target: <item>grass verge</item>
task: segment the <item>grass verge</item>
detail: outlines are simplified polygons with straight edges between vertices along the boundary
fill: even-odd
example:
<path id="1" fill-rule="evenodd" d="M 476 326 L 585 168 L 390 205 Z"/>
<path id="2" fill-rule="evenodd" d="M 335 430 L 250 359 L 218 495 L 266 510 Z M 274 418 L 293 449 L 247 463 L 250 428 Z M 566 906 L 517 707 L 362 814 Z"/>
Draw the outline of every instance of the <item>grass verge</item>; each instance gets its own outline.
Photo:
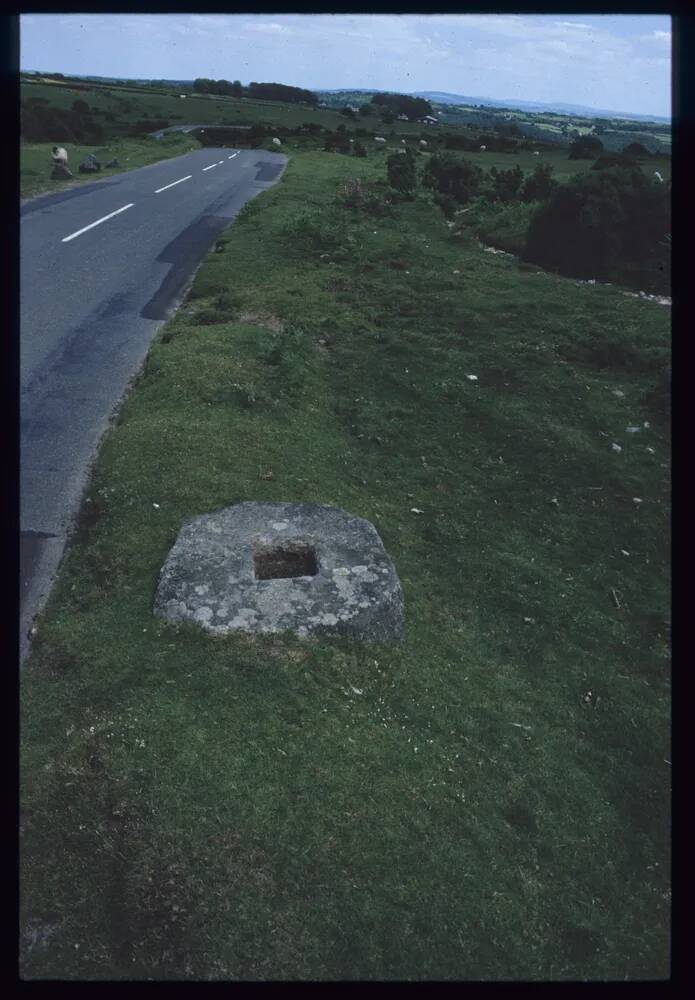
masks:
<path id="1" fill-rule="evenodd" d="M 20 150 L 20 197 L 26 198 L 61 190 L 141 167 L 201 148 L 200 143 L 189 136 L 175 134 L 165 136 L 160 140 L 145 137 L 136 139 L 114 138 L 104 145 L 95 146 L 61 143 L 68 153 L 69 161 L 68 165 L 75 179 L 64 181 L 50 180 L 52 169 L 51 151 L 55 143 L 22 143 Z M 102 164 L 102 170 L 97 174 L 79 174 L 78 167 L 88 153 L 93 153 Z M 107 169 L 104 164 L 118 158 L 119 167 Z"/>
<path id="2" fill-rule="evenodd" d="M 376 162 L 311 152 L 293 157 L 280 183 L 247 206 L 199 270 L 188 300 L 158 337 L 95 467 L 77 535 L 39 629 L 22 684 L 22 968 L 24 977 L 82 979 L 658 979 L 669 975 L 669 539 L 668 313 L 656 305 L 519 267 L 448 231 L 440 212 L 423 197 L 375 217 L 341 205 L 336 190 L 355 174 L 375 180 Z M 303 642 L 288 636 L 211 638 L 195 627 L 171 627 L 151 617 L 157 574 L 184 518 L 249 500 L 317 500 L 372 519 L 396 565 L 406 597 L 407 635 L 402 647 L 362 646 L 341 640 Z"/>

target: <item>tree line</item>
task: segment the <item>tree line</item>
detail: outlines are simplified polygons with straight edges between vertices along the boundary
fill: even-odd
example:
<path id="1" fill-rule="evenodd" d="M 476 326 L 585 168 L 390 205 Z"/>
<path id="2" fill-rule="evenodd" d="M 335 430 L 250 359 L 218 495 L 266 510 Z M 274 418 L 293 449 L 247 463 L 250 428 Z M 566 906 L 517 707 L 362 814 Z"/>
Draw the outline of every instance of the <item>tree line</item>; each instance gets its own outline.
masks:
<path id="1" fill-rule="evenodd" d="M 318 104 L 318 96 L 307 89 L 275 83 L 266 83 L 250 82 L 245 88 L 240 81 L 214 80 L 203 78 L 197 78 L 192 85 L 195 93 L 218 95 L 222 96 L 245 97 L 265 100 L 314 105 Z"/>

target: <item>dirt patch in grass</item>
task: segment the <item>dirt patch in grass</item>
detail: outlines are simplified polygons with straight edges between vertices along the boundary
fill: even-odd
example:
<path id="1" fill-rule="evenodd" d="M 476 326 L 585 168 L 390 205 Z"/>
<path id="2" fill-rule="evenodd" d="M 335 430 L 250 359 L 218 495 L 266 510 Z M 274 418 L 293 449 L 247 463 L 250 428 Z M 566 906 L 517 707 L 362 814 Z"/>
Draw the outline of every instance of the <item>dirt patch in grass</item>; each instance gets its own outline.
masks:
<path id="1" fill-rule="evenodd" d="M 260 326 L 278 333 L 283 331 L 283 323 L 280 318 L 269 313 L 265 313 L 252 310 L 244 310 L 237 315 L 236 321 L 243 324 Z"/>

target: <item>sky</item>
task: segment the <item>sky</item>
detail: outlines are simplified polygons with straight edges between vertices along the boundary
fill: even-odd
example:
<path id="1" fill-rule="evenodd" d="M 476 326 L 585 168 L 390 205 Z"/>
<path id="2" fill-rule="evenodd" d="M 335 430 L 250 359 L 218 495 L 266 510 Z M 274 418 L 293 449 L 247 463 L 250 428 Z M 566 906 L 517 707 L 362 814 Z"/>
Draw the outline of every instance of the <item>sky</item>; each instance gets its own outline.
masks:
<path id="1" fill-rule="evenodd" d="M 505 100 L 571 103 L 615 111 L 664 116 L 671 115 L 671 18 L 663 15 L 561 15 L 463 14 L 269 15 L 171 14 L 33 14 L 20 16 L 20 69 L 147 79 L 193 79 L 197 77 L 260 82 L 275 82 L 314 89 L 377 89 L 401 92 L 438 91 Z"/>

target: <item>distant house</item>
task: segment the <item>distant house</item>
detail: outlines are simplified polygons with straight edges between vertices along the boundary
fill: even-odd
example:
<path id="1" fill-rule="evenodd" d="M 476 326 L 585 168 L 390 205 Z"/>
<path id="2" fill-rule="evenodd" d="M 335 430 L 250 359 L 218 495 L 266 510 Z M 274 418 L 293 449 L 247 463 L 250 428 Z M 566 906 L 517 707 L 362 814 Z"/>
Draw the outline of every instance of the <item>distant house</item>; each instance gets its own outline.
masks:
<path id="1" fill-rule="evenodd" d="M 439 124 L 438 119 L 435 117 L 427 115 L 418 121 L 422 124 L 429 125 L 434 125 Z"/>
<path id="2" fill-rule="evenodd" d="M 349 104 L 348 103 L 347 108 L 355 114 L 359 113 L 359 108 Z"/>
<path id="3" fill-rule="evenodd" d="M 399 114 L 398 116 L 398 120 L 404 121 L 408 121 L 409 120 L 407 115 L 405 114 Z"/>
<path id="4" fill-rule="evenodd" d="M 186 95 L 184 94 L 180 94 L 182 95 L 179 95 L 181 99 L 186 99 Z"/>

